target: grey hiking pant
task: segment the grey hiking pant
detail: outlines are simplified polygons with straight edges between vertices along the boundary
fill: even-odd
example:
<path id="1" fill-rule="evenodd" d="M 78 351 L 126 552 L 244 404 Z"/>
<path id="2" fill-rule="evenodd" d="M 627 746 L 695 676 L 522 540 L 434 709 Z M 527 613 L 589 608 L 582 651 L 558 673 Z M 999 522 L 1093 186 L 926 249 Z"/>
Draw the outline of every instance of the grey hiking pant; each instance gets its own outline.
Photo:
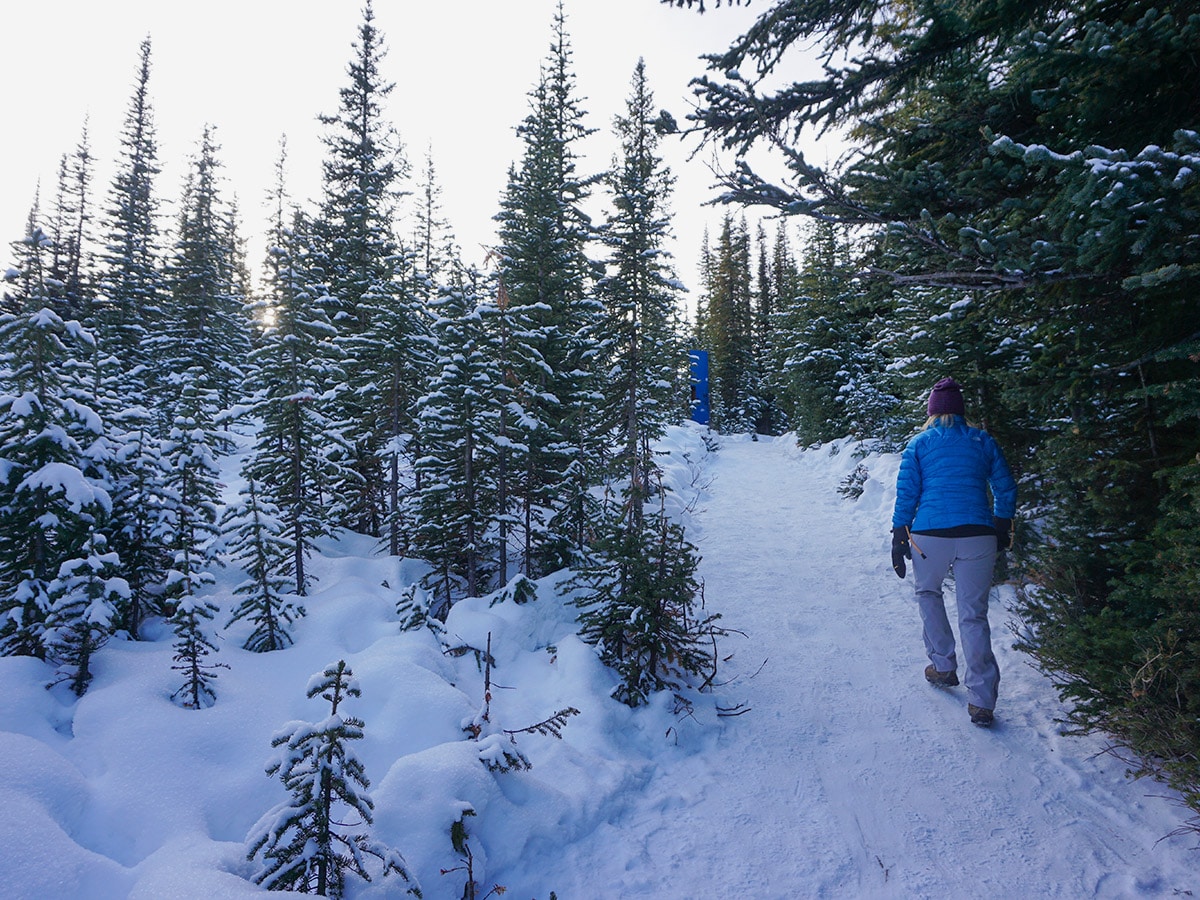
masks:
<path id="1" fill-rule="evenodd" d="M 912 536 L 912 560 L 917 599 L 923 624 L 923 637 L 928 657 L 939 672 L 956 670 L 955 638 L 947 614 L 943 597 L 943 581 L 953 568 L 960 636 L 966 663 L 964 682 L 970 703 L 988 709 L 995 709 L 1000 673 L 991 645 L 988 617 L 988 602 L 997 550 L 996 538 L 990 535 L 966 537 L 943 537 L 916 534 Z"/>

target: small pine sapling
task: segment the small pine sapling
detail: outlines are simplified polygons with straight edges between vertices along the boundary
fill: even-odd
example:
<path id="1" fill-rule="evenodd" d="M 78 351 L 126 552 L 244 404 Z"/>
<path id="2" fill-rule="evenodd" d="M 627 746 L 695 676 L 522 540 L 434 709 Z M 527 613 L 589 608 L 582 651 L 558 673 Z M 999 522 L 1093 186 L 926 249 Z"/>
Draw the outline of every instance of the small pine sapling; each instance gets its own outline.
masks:
<path id="1" fill-rule="evenodd" d="M 495 605 L 510 599 L 515 603 L 519 605 L 537 600 L 537 591 L 535 582 L 523 574 L 519 574 L 503 589 L 490 605 Z"/>
<path id="2" fill-rule="evenodd" d="M 440 874 L 444 876 L 455 872 L 466 871 L 466 880 L 460 900 L 485 900 L 489 897 L 501 895 L 507 892 L 507 888 L 495 883 L 486 894 L 478 894 L 482 886 L 475 881 L 474 872 L 474 857 L 468 842 L 469 836 L 465 823 L 466 817 L 476 815 L 474 809 L 468 807 L 452 825 L 450 830 L 452 847 L 462 860 L 462 865 L 440 870 Z"/>
<path id="3" fill-rule="evenodd" d="M 401 623 L 401 631 L 413 631 L 423 627 L 429 628 L 434 634 L 441 635 L 444 630 L 441 623 L 432 613 L 434 598 L 426 589 L 415 583 L 402 590 L 395 608 Z"/>
<path id="4" fill-rule="evenodd" d="M 333 897 L 343 897 L 348 872 L 371 882 L 368 858 L 374 859 L 383 876 L 396 873 L 406 882 L 405 893 L 420 897 L 421 891 L 400 853 L 372 839 L 366 829 L 372 824 L 374 804 L 367 792 L 369 784 L 363 765 L 348 745 L 363 737 L 363 721 L 339 713 L 339 705 L 347 698 L 361 696 L 361 691 L 344 659 L 311 678 L 306 694 L 309 699 L 319 695 L 331 704 L 329 716 L 321 723 L 291 722 L 272 738 L 272 746 L 281 750 L 265 769 L 269 777 L 277 774 L 292 796 L 268 812 L 249 830 L 247 860 L 260 855 L 263 867 L 253 880 L 270 890 L 291 890 Z"/>
<path id="5" fill-rule="evenodd" d="M 842 482 L 838 489 L 840 495 L 851 500 L 858 500 L 862 495 L 865 484 L 869 477 L 869 471 L 865 464 L 860 461 L 856 467 Z"/>
<path id="6" fill-rule="evenodd" d="M 119 560 L 116 554 L 108 551 L 105 536 L 93 530 L 90 534 L 86 557 L 66 561 L 61 565 L 57 579 L 50 587 L 51 604 L 46 621 L 45 641 L 49 656 L 58 662 L 59 666 L 55 683 L 68 682 L 75 696 L 82 697 L 92 679 L 91 663 L 94 653 L 107 642 L 114 629 L 120 605 L 130 598 L 129 583 L 116 575 Z"/>
<path id="7" fill-rule="evenodd" d="M 217 668 L 229 668 L 221 664 L 206 664 L 205 659 L 218 648 L 204 633 L 204 624 L 218 612 L 216 605 L 200 596 L 200 592 L 216 582 L 212 569 L 221 564 L 216 504 L 218 469 L 210 447 L 202 439 L 205 433 L 192 418 L 179 413 L 174 420 L 169 444 L 171 453 L 170 506 L 173 513 L 173 562 L 164 586 L 176 640 L 173 670 L 184 672 L 185 682 L 172 696 L 186 708 L 198 709 L 210 706 L 215 702 L 215 693 L 211 685 Z M 194 386 L 189 383 L 185 394 L 191 396 Z"/>
<path id="8" fill-rule="evenodd" d="M 204 633 L 203 622 L 212 619 L 217 610 L 215 605 L 194 595 L 186 595 L 178 601 L 172 620 L 176 637 L 172 669 L 184 673 L 184 682 L 171 698 L 186 708 L 197 709 L 210 707 L 215 701 L 216 695 L 211 683 L 216 679 L 215 669 L 229 667 L 220 663 L 206 663 L 207 657 L 218 649 Z"/>
<path id="9" fill-rule="evenodd" d="M 580 637 L 597 647 L 602 660 L 616 670 L 621 680 L 613 695 L 633 708 L 647 701 L 650 694 L 662 690 L 678 690 L 711 665 L 707 646 L 720 632 L 714 623 L 720 616 L 698 613 L 696 606 L 701 593 L 695 574 L 699 561 L 694 545 L 687 541 L 682 526 L 671 521 L 665 510 L 665 500 L 660 500 L 660 510 L 642 517 L 628 516 L 612 523 L 574 579 L 566 584 L 566 589 L 584 589 L 573 602 L 579 609 Z"/>
<path id="10" fill-rule="evenodd" d="M 295 596 L 288 590 L 294 575 L 291 565 L 291 546 L 283 537 L 277 509 L 262 496 L 253 478 L 248 476 L 242 502 L 230 508 L 223 524 L 230 546 L 229 551 L 234 561 L 245 569 L 247 578 L 234 589 L 234 595 L 242 598 L 225 627 L 244 619 L 254 624 L 254 629 L 243 644 L 245 649 L 255 652 L 267 652 L 286 648 L 294 642 L 287 627 L 305 614 L 304 607 L 293 603 L 288 597 Z"/>
<path id="11" fill-rule="evenodd" d="M 480 744 L 478 758 L 491 771 L 507 772 L 514 769 L 526 770 L 532 767 L 530 760 L 516 747 L 515 740 L 518 734 L 538 734 L 562 739 L 561 732 L 569 718 L 579 714 L 579 710 L 569 707 L 559 710 L 545 720 L 520 729 L 504 729 L 494 720 L 491 708 L 491 670 L 493 658 L 491 652 L 491 633 L 487 638 L 484 672 L 484 697 L 482 706 L 475 716 L 463 721 L 463 731 Z"/>

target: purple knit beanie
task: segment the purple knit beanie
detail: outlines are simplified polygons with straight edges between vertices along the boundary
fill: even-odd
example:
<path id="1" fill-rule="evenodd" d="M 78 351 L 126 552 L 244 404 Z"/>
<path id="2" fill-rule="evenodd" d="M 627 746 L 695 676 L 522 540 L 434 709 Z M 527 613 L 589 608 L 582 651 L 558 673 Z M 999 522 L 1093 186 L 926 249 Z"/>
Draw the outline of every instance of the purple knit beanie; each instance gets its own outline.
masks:
<path id="1" fill-rule="evenodd" d="M 944 378 L 935 384 L 929 396 L 927 407 L 927 415 L 932 416 L 948 414 L 953 415 L 965 416 L 965 410 L 960 385 L 951 378 Z"/>

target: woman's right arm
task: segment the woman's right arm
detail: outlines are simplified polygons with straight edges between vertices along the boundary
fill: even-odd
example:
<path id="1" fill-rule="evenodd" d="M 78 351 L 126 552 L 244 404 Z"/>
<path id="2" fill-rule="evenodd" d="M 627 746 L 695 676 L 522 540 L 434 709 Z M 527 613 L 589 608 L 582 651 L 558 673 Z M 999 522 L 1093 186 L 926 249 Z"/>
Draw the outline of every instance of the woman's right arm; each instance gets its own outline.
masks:
<path id="1" fill-rule="evenodd" d="M 1017 487 L 1002 451 L 997 443 L 989 437 L 989 441 L 992 451 L 992 457 L 989 478 L 994 500 L 993 513 L 995 517 L 1009 520 L 1014 519 L 1017 494 Z"/>

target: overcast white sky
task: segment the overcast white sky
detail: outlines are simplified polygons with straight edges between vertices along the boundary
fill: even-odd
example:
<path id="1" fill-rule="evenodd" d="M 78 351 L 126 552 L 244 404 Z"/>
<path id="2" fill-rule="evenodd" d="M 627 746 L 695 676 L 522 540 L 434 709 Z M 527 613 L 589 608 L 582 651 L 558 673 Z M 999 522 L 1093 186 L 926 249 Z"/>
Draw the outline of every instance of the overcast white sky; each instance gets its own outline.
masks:
<path id="1" fill-rule="evenodd" d="M 229 193 L 236 193 L 252 249 L 260 246 L 265 196 L 272 181 L 280 136 L 288 135 L 290 193 L 299 200 L 319 197 L 322 128 L 316 116 L 335 112 L 362 14 L 362 0 L 207 0 L 202 4 L 141 0 L 57 0 L 53 4 L 12 3 L 0 17 L 0 99 L 7 125 L 0 146 L 0 260 L 11 261 L 8 243 L 20 237 L 40 178 L 44 205 L 52 198 L 59 158 L 76 146 L 86 119 L 97 168 L 96 200 L 105 199 L 138 63 L 139 44 L 148 35 L 152 42 L 151 94 L 163 172 L 156 185 L 162 201 L 173 202 L 205 124 L 215 126 Z M 528 95 L 549 49 L 555 0 L 375 0 L 376 23 L 385 39 L 384 77 L 396 83 L 388 111 L 417 169 L 431 145 L 446 211 L 469 262 L 481 261 L 509 166 L 521 153 L 513 129 L 528 112 Z M 602 170 L 613 152 L 608 135 L 613 116 L 623 111 L 636 59 L 644 56 L 656 103 L 682 120 L 688 109 L 688 80 L 704 71 L 698 55 L 723 49 L 772 3 L 765 0 L 698 13 L 665 7 L 656 0 L 565 0 L 578 86 L 590 127 L 597 129 L 582 170 Z M 686 160 L 694 145 L 667 138 L 662 149 L 678 180 L 675 200 L 678 273 L 695 290 L 695 268 L 705 223 L 719 220 L 720 210 L 700 208 L 714 180 L 702 157 Z"/>

